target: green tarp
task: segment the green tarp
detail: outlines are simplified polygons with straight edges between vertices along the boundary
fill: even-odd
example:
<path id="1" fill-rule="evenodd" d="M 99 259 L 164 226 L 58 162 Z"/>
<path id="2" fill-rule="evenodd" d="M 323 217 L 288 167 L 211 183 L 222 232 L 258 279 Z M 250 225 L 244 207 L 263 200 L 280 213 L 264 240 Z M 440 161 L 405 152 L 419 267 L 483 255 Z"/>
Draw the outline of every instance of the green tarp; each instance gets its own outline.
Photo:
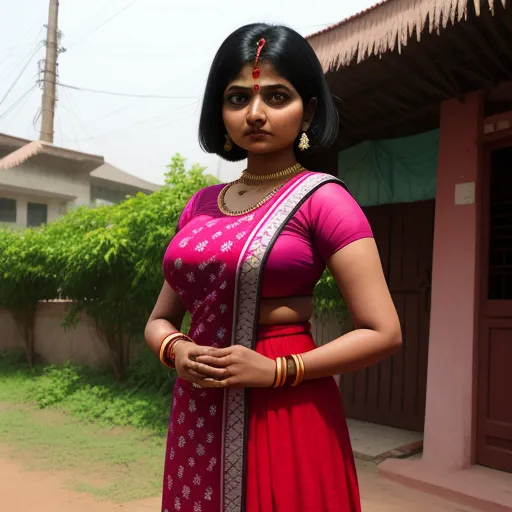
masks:
<path id="1" fill-rule="evenodd" d="M 370 206 L 382 204 L 413 202 L 435 198 L 439 137 L 439 130 L 434 130 L 417 135 L 395 139 L 371 141 L 364 142 L 339 153 L 338 160 L 338 167 L 339 177 L 345 182 L 352 193 L 361 206 Z"/>

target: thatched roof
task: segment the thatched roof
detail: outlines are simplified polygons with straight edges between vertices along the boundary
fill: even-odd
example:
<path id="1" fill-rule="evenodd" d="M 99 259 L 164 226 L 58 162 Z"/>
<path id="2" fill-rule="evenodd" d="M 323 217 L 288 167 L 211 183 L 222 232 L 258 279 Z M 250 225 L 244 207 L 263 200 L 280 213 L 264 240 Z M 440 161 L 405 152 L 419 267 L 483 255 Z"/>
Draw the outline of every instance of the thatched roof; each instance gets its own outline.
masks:
<path id="1" fill-rule="evenodd" d="M 426 29 L 429 33 L 442 31 L 449 23 L 454 24 L 467 18 L 469 4 L 473 4 L 476 14 L 480 15 L 481 7 L 494 12 L 495 4 L 501 3 L 505 8 L 508 0 L 385 0 L 362 12 L 308 37 L 309 41 L 319 58 L 325 71 L 337 69 L 354 61 L 359 62 L 373 55 L 381 55 L 389 51 L 399 50 L 414 38 L 419 40 Z"/>
<path id="2" fill-rule="evenodd" d="M 42 151 L 44 146 L 42 141 L 32 141 L 4 157 L 0 159 L 0 170 L 4 170 L 16 167 L 20 165 L 33 156 L 37 155 Z"/>
<path id="3" fill-rule="evenodd" d="M 5 134 L 0 133 L 0 170 L 4 170 L 16 167 L 33 158 L 39 161 L 45 161 L 53 165 L 65 162 L 73 165 L 74 170 L 81 171 L 90 172 L 104 163 L 103 157 L 99 156 L 58 147 L 48 143 L 37 140 L 33 141 Z"/>

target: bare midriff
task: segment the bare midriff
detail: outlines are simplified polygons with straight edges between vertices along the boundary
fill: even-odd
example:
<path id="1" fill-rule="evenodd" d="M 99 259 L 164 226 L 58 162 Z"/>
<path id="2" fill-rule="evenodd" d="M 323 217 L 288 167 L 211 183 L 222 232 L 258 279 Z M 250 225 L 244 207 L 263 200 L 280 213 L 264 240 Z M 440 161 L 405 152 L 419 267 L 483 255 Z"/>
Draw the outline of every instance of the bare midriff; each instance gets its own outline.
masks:
<path id="1" fill-rule="evenodd" d="M 284 297 L 282 298 L 269 298 L 260 300 L 260 310 L 259 325 L 276 325 L 300 323 L 309 321 L 313 314 L 313 297 Z"/>

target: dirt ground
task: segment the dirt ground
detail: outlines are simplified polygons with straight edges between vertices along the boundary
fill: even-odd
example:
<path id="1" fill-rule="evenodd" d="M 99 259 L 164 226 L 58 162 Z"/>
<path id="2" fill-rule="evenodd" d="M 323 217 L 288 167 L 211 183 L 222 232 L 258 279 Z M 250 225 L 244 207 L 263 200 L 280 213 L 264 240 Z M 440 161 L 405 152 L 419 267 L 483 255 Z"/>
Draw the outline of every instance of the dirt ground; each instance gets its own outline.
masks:
<path id="1" fill-rule="evenodd" d="M 0 461 L 0 496 L 1 510 L 7 512 L 23 512 L 31 510 L 42 512 L 158 512 L 160 503 L 158 498 L 122 504 L 96 500 L 88 494 L 68 490 L 63 487 L 64 476 L 61 472 L 39 471 L 25 471 L 16 461 L 3 458 Z M 375 465 L 368 463 L 358 463 L 364 512 L 476 512 L 476 509 L 462 506 L 416 491 L 387 480 L 378 475 Z"/>

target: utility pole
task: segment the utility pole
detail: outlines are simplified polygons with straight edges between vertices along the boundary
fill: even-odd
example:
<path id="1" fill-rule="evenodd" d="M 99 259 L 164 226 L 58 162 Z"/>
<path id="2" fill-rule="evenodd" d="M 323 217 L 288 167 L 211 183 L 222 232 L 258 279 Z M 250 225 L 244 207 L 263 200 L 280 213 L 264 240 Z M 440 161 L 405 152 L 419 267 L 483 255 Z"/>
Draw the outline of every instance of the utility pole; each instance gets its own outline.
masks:
<path id="1" fill-rule="evenodd" d="M 47 28 L 46 49 L 46 57 L 43 71 L 44 75 L 43 84 L 42 111 L 42 119 L 40 136 L 40 140 L 46 142 L 53 143 L 54 139 L 54 122 L 56 98 L 57 66 L 57 57 L 59 52 L 58 15 L 59 0 L 50 0 L 49 9 L 49 15 Z"/>

